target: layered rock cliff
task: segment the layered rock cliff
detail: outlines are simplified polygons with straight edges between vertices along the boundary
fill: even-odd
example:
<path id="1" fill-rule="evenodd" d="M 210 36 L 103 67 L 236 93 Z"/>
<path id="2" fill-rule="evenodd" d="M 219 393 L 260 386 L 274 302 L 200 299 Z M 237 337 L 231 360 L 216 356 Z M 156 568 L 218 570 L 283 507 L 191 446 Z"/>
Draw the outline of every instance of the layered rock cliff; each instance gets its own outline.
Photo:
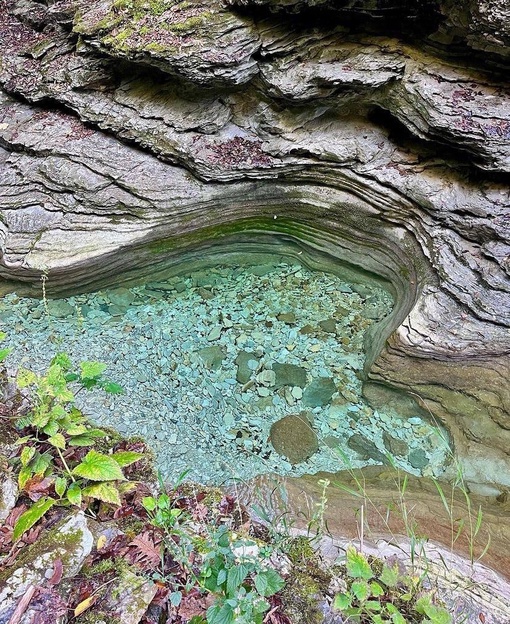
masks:
<path id="1" fill-rule="evenodd" d="M 392 0 L 237 0 L 230 1 L 124 0 L 0 0 L 0 240 L 3 287 L 38 294 L 41 275 L 46 275 L 48 292 L 56 295 L 128 281 L 177 263 L 184 250 L 209 248 L 213 244 L 238 245 L 277 235 L 300 249 L 340 259 L 384 279 L 397 301 L 393 315 L 367 340 L 367 382 L 407 390 L 450 429 L 469 481 L 510 486 L 510 206 L 508 175 L 510 168 L 509 11 L 504 1 L 472 0 L 461 8 L 453 1 L 414 0 L 405 6 Z"/>

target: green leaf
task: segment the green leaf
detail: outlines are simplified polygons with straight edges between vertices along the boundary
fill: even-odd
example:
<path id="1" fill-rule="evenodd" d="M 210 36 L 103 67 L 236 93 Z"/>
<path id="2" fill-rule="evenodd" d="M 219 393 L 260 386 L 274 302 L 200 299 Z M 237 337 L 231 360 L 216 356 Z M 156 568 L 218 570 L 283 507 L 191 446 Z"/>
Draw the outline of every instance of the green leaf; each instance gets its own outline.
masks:
<path id="1" fill-rule="evenodd" d="M 285 583 L 281 576 L 274 570 L 268 569 L 257 574 L 254 581 L 257 590 L 259 594 L 265 597 L 271 596 L 279 591 L 283 587 Z"/>
<path id="2" fill-rule="evenodd" d="M 14 527 L 13 534 L 13 541 L 15 542 L 41 518 L 42 518 L 47 511 L 52 507 L 55 501 L 52 497 L 43 497 L 19 517 Z"/>
<path id="3" fill-rule="evenodd" d="M 67 498 L 72 505 L 80 506 L 82 501 L 82 494 L 80 486 L 76 483 L 72 483 L 69 487 L 67 491 Z"/>
<path id="4" fill-rule="evenodd" d="M 374 575 L 370 565 L 364 555 L 352 547 L 348 547 L 347 552 L 347 573 L 350 577 L 358 579 L 359 578 L 368 580 L 372 578 Z"/>
<path id="5" fill-rule="evenodd" d="M 418 598 L 415 604 L 415 609 L 418 613 L 426 615 L 430 619 L 433 624 L 451 624 L 451 616 L 446 610 L 433 604 L 430 595 L 427 594 Z"/>
<path id="6" fill-rule="evenodd" d="M 350 607 L 351 605 L 351 596 L 347 594 L 343 593 L 338 593 L 335 597 L 333 604 L 334 609 L 342 611 Z"/>
<path id="7" fill-rule="evenodd" d="M 77 435 L 70 438 L 68 442 L 69 446 L 92 446 L 96 443 L 96 439 L 93 438 L 85 434 L 81 435 Z"/>
<path id="8" fill-rule="evenodd" d="M 145 456 L 143 455 L 145 454 L 132 451 L 119 451 L 112 454 L 113 459 L 118 463 L 120 467 L 125 467 L 130 465 L 138 461 Z"/>
<path id="9" fill-rule="evenodd" d="M 99 453 L 94 450 L 90 450 L 79 465 L 75 467 L 72 472 L 78 476 L 95 481 L 101 481 L 124 480 L 124 476 L 121 469 L 116 461 L 112 457 Z"/>
<path id="10" fill-rule="evenodd" d="M 229 604 L 224 604 L 222 605 L 214 605 L 208 609 L 206 613 L 207 619 L 207 624 L 232 624 L 234 621 L 234 612 L 232 608 Z"/>
<path id="11" fill-rule="evenodd" d="M 10 348 L 2 348 L 4 349 L 0 349 L 0 362 L 3 362 L 11 352 L 13 350 Z"/>
<path id="12" fill-rule="evenodd" d="M 398 567 L 396 564 L 391 568 L 386 565 L 384 565 L 381 575 L 379 576 L 379 580 L 383 583 L 388 587 L 394 587 L 398 584 L 399 574 Z"/>
<path id="13" fill-rule="evenodd" d="M 178 591 L 174 591 L 176 592 L 172 592 L 169 596 L 169 599 L 171 604 L 176 607 L 180 605 L 182 598 L 182 592 Z"/>
<path id="14" fill-rule="evenodd" d="M 33 474 L 33 469 L 28 466 L 23 466 L 25 467 L 22 467 L 18 475 L 18 485 L 20 490 L 23 490 L 27 482 L 31 477 Z"/>
<path id="15" fill-rule="evenodd" d="M 367 600 L 364 605 L 363 605 L 365 609 L 372 611 L 379 611 L 381 610 L 381 606 L 380 602 L 373 600 Z"/>
<path id="16" fill-rule="evenodd" d="M 66 353 L 62 352 L 56 354 L 51 361 L 49 365 L 58 365 L 64 372 L 70 369 L 72 365 L 70 358 Z"/>
<path id="17" fill-rule="evenodd" d="M 67 485 L 67 479 L 64 477 L 57 477 L 55 480 L 54 486 L 56 494 L 60 497 L 62 497 L 65 492 Z"/>
<path id="18" fill-rule="evenodd" d="M 20 459 L 22 466 L 27 466 L 33 457 L 35 453 L 35 447 L 25 446 L 22 450 L 21 454 Z"/>
<path id="19" fill-rule="evenodd" d="M 120 394 L 124 393 L 124 388 L 120 385 L 116 383 L 108 381 L 105 381 L 105 382 L 101 384 L 102 389 L 108 393 L 113 394 Z"/>
<path id="20" fill-rule="evenodd" d="M 372 596 L 375 597 L 379 597 L 385 594 L 385 592 L 383 588 L 382 588 L 380 584 L 374 581 L 370 584 L 370 588 Z"/>
<path id="21" fill-rule="evenodd" d="M 242 564 L 233 567 L 228 570 L 227 583 L 227 596 L 234 596 L 237 590 L 242 584 L 248 575 L 250 571 L 250 567 L 246 565 Z M 255 584 L 258 590 L 261 595 L 267 595 L 261 592 L 257 586 L 257 580 L 255 580 Z M 219 579 L 218 580 L 218 584 L 220 584 Z"/>
<path id="22" fill-rule="evenodd" d="M 103 363 L 94 361 L 85 361 L 80 364 L 81 374 L 81 380 L 94 380 L 100 377 L 107 367 L 107 365 Z"/>
<path id="23" fill-rule="evenodd" d="M 71 436 L 80 435 L 81 435 L 87 432 L 87 428 L 85 425 L 81 424 L 78 424 L 74 425 L 70 425 L 70 426 L 66 428 L 66 433 Z"/>
<path id="24" fill-rule="evenodd" d="M 393 624 L 407 624 L 407 621 L 398 610 L 396 612 L 392 614 L 392 620 Z"/>
<path id="25" fill-rule="evenodd" d="M 57 433 L 46 440 L 48 441 L 47 442 L 53 446 L 60 449 L 65 449 L 66 447 L 66 442 L 64 437 L 61 433 Z"/>
<path id="26" fill-rule="evenodd" d="M 150 512 L 155 510 L 157 505 L 156 500 L 152 497 L 144 497 L 142 500 L 142 505 L 146 510 Z"/>
<path id="27" fill-rule="evenodd" d="M 85 496 L 100 500 L 104 502 L 111 503 L 120 506 L 121 502 L 118 490 L 112 483 L 97 483 L 83 488 L 82 493 Z"/>
<path id="28" fill-rule="evenodd" d="M 361 603 L 365 602 L 370 595 L 370 588 L 367 582 L 363 580 L 353 581 L 351 588 L 352 592 L 355 596 Z"/>
<path id="29" fill-rule="evenodd" d="M 58 433 L 59 429 L 59 425 L 57 422 L 53 421 L 49 421 L 47 425 L 42 428 L 42 431 L 47 435 L 51 437 Z"/>
<path id="30" fill-rule="evenodd" d="M 52 463 L 53 457 L 47 452 L 41 454 L 36 454 L 32 462 L 32 469 L 33 473 L 39 475 L 43 474 Z"/>
<path id="31" fill-rule="evenodd" d="M 224 567 L 218 571 L 218 572 L 216 580 L 216 585 L 220 586 L 221 585 L 227 580 L 227 571 Z"/>
<path id="32" fill-rule="evenodd" d="M 19 388 L 24 388 L 37 382 L 38 377 L 35 373 L 21 367 L 18 371 L 16 378 L 16 383 Z"/>

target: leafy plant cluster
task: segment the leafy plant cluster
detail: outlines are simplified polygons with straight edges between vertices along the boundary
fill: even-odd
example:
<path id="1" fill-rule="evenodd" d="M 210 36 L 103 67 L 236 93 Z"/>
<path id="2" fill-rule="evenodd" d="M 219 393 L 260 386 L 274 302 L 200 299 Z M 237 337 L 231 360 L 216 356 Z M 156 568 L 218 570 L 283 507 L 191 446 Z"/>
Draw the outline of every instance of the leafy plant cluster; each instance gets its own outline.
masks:
<path id="1" fill-rule="evenodd" d="M 345 569 L 348 579 L 346 591 L 336 594 L 333 607 L 349 618 L 349 622 L 364 624 L 451 624 L 451 616 L 445 608 L 434 603 L 432 593 L 424 590 L 421 578 L 401 573 L 397 563 L 391 566 L 378 560 L 371 563 L 367 557 L 353 547 L 348 547 L 346 555 Z"/>
<path id="2" fill-rule="evenodd" d="M 82 412 L 75 405 L 76 393 L 98 387 L 109 393 L 123 392 L 120 386 L 102 378 L 106 365 L 98 362 L 82 362 L 78 371 L 73 371 L 71 361 L 65 353 L 56 354 L 45 374 L 38 374 L 23 368 L 19 369 L 16 380 L 19 389 L 29 388 L 30 406 L 27 412 L 16 420 L 16 426 L 23 435 L 15 442 L 20 448 L 18 482 L 21 493 L 26 494 L 34 503 L 18 518 L 13 531 L 13 540 L 17 540 L 37 522 L 55 505 L 81 507 L 83 502 L 89 505 L 94 501 L 101 501 L 120 506 L 122 496 L 135 486 L 124 477 L 123 469 L 142 458 L 144 454 L 133 451 L 122 450 L 109 454 L 91 448 L 100 440 L 108 435 L 105 431 L 91 426 Z M 3 348 L 0 357 L 7 355 L 7 350 Z M 77 386 L 77 391 L 73 392 L 71 385 Z"/>
<path id="3" fill-rule="evenodd" d="M 284 579 L 267 563 L 274 549 L 267 544 L 262 544 L 248 537 L 242 537 L 225 525 L 212 526 L 205 523 L 198 524 L 186 513 L 171 504 L 170 496 L 163 494 L 157 498 L 145 497 L 142 502 L 153 524 L 164 532 L 165 538 L 162 545 L 162 558 L 168 551 L 174 560 L 179 562 L 187 574 L 187 579 L 182 589 L 188 594 L 193 587 L 212 596 L 213 602 L 206 612 L 206 620 L 201 616 L 196 616 L 190 620 L 190 624 L 262 624 L 271 605 L 267 599 L 277 593 L 284 585 Z M 179 605 L 183 595 L 181 590 L 173 593 L 173 604 Z"/>

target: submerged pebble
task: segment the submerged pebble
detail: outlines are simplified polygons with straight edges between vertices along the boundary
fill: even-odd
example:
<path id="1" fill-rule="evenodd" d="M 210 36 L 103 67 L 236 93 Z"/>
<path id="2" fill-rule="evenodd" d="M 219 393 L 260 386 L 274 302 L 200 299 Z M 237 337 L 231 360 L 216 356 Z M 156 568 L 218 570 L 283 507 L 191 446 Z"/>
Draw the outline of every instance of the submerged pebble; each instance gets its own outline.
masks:
<path id="1" fill-rule="evenodd" d="M 0 301 L 2 327 L 12 348 L 10 362 L 43 372 L 55 352 L 66 351 L 76 363 L 85 359 L 106 362 L 108 378 L 124 386 L 125 394 L 112 396 L 98 391 L 78 394 L 79 405 L 94 423 L 115 427 L 125 435 L 144 435 L 153 449 L 163 476 L 174 481 L 186 468 L 197 481 L 215 483 L 248 478 L 267 472 L 296 475 L 338 470 L 386 461 L 386 453 L 393 453 L 395 463 L 413 474 L 440 474 L 449 451 L 438 428 L 415 416 L 406 420 L 393 409 L 373 411 L 361 396 L 360 372 L 364 365 L 363 342 L 365 329 L 391 311 L 392 300 L 386 292 L 369 284 L 349 284 L 336 276 L 285 263 L 219 267 L 131 288 L 119 288 L 47 302 L 8 295 Z M 312 419 L 305 436 L 295 435 L 295 416 L 307 408 Z M 290 452 L 285 443 L 291 433 L 293 446 Z"/>

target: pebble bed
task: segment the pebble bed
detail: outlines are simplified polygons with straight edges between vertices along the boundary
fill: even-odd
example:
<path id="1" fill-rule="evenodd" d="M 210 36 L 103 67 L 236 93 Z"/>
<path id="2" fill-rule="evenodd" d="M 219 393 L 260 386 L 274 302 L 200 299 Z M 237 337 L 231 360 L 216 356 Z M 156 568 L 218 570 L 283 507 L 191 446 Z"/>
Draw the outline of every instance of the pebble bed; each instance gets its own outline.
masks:
<path id="1" fill-rule="evenodd" d="M 28 299 L 10 293 L 0 301 L 0 326 L 13 350 L 9 362 L 43 372 L 55 352 L 66 351 L 74 361 L 95 360 L 107 363 L 107 377 L 123 386 L 125 394 L 111 396 L 100 391 L 79 394 L 80 405 L 93 422 L 114 427 L 124 435 L 143 435 L 154 451 L 163 477 L 174 481 L 185 469 L 195 481 L 218 484 L 271 472 L 295 476 L 380 463 L 380 455 L 389 453 L 388 436 L 400 453 L 392 461 L 415 475 L 440 475 L 450 452 L 440 431 L 420 416 L 402 418 L 394 411 L 375 411 L 362 399 L 359 375 L 364 363 L 363 339 L 366 329 L 389 313 L 393 302 L 385 291 L 368 285 L 347 283 L 334 274 L 314 271 L 288 261 L 246 266 L 221 266 L 131 288 L 119 288 L 57 300 Z M 305 461 L 294 465 L 275 451 L 269 439 L 271 425 L 286 416 L 306 412 L 318 439 L 318 450 Z M 291 364 L 296 381 L 275 373 L 274 364 Z M 333 392 L 315 392 L 317 383 L 332 387 Z"/>

